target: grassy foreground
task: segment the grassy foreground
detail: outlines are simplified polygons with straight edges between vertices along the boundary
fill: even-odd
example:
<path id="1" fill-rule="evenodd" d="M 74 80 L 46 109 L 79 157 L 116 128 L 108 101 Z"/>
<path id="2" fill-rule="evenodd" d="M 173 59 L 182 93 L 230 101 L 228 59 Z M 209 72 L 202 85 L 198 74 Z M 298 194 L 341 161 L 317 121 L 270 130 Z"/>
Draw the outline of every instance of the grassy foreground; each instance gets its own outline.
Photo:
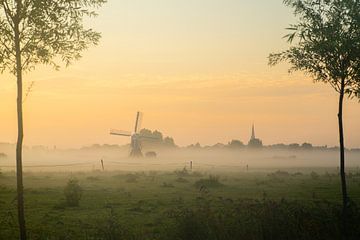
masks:
<path id="1" fill-rule="evenodd" d="M 297 170 L 265 172 L 219 173 L 192 172 L 182 169 L 172 172 L 120 172 L 32 173 L 25 174 L 25 195 L 27 224 L 30 239 L 107 239 L 112 240 L 123 239 L 246 239 L 341 239 L 341 209 L 340 182 L 335 169 L 319 169 L 315 171 Z M 13 172 L 0 173 L 0 240 L 18 239 L 16 207 L 15 176 Z M 356 206 L 360 204 L 360 171 L 354 169 L 348 174 L 350 195 L 353 201 L 352 211 L 349 217 L 349 225 L 350 239 L 360 239 L 360 214 Z M 69 179 L 78 179 L 82 192 L 79 207 L 70 207 L 65 200 L 64 190 Z"/>

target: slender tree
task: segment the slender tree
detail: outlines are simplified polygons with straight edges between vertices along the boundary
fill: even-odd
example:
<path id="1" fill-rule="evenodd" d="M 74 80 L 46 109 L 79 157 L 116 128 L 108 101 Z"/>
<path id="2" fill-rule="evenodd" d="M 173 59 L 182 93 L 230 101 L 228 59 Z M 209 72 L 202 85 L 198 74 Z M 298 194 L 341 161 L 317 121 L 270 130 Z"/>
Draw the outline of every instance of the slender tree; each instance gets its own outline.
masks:
<path id="1" fill-rule="evenodd" d="M 24 208 L 22 165 L 23 124 L 23 73 L 33 70 L 37 64 L 52 65 L 55 69 L 59 69 L 58 63 L 62 62 L 68 65 L 81 57 L 80 53 L 91 45 L 97 44 L 100 38 L 100 34 L 91 29 L 84 27 L 83 22 L 84 17 L 92 17 L 96 16 L 95 10 L 107 1 L 105 0 L 0 0 L 0 69 L 1 73 L 8 71 L 17 77 L 17 104 L 18 136 L 16 149 L 17 189 L 18 221 L 19 220 L 20 237 L 22 240 L 26 239 Z"/>
<path id="2" fill-rule="evenodd" d="M 294 9 L 294 14 L 298 19 L 298 23 L 290 26 L 288 29 L 290 32 L 286 37 L 290 45 L 289 49 L 279 53 L 270 54 L 269 59 L 269 65 L 275 65 L 282 61 L 286 61 L 290 63 L 291 67 L 289 71 L 302 71 L 311 76 L 315 82 L 323 82 L 330 85 L 339 94 L 338 111 L 339 140 L 340 144 L 340 171 L 344 219 L 346 219 L 346 214 L 349 203 L 349 199 L 347 191 L 345 168 L 345 149 L 343 123 L 343 108 L 344 96 L 360 98 L 360 1 L 356 0 L 285 0 L 284 3 L 288 6 Z"/>

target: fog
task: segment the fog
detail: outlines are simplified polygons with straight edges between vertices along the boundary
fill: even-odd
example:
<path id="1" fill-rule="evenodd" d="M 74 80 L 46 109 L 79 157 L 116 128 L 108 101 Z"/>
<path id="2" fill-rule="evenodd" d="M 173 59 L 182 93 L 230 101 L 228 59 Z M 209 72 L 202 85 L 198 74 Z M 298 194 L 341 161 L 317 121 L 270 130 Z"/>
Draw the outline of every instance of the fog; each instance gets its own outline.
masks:
<path id="1" fill-rule="evenodd" d="M 265 148 L 257 150 L 252 150 L 244 148 L 236 150 L 224 149 L 197 149 L 179 148 L 156 150 L 157 158 L 132 158 L 128 157 L 129 153 L 128 147 L 114 147 L 110 148 L 102 147 L 95 148 L 90 146 L 89 148 L 62 150 L 38 148 L 26 148 L 24 151 L 24 158 L 23 163 L 25 172 L 35 172 L 39 171 L 54 172 L 93 171 L 102 171 L 101 159 L 104 162 L 104 171 L 171 171 L 181 168 L 190 168 L 190 161 L 193 165 L 193 170 L 200 171 L 219 171 L 226 172 L 274 170 L 275 169 L 295 169 L 330 168 L 336 169 L 339 165 L 339 153 L 334 150 L 272 150 Z M 4 171 L 11 171 L 15 170 L 15 149 L 13 145 L 9 145 L 0 149 L 7 157 L 0 158 L 0 168 Z M 348 168 L 356 168 L 360 167 L 360 151 L 347 151 L 346 156 L 346 164 Z"/>

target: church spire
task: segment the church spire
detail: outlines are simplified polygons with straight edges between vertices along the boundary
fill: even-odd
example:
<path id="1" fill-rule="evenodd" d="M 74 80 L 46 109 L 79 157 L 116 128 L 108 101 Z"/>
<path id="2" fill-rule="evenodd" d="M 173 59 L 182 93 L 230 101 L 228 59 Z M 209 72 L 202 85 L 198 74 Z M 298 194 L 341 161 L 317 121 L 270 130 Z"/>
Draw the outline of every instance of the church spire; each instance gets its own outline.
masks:
<path id="1" fill-rule="evenodd" d="M 252 126 L 252 131 L 251 140 L 256 139 L 255 132 L 254 123 Z"/>

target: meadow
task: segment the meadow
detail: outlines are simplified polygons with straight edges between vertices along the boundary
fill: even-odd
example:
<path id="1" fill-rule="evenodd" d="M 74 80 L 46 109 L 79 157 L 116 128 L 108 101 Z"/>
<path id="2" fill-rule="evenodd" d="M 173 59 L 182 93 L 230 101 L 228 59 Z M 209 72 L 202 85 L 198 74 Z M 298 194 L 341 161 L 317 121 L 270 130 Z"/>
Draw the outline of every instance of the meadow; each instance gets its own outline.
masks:
<path id="1" fill-rule="evenodd" d="M 25 172 L 25 196 L 27 225 L 30 239 L 159 239 L 313 239 L 341 239 L 341 200 L 340 183 L 337 169 L 332 167 L 312 168 L 298 168 L 239 171 L 193 170 L 185 167 L 166 171 L 112 171 L 36 172 Z M 14 171 L 3 171 L 0 176 L 0 240 L 18 239 L 16 203 L 16 180 Z M 349 217 L 350 239 L 360 239 L 360 230 L 356 227 L 360 221 L 360 215 L 356 205 L 360 205 L 360 169 L 351 167 L 348 171 L 348 181 L 353 210 Z M 76 179 L 81 195 L 79 206 L 69 206 L 64 191 L 70 179 Z"/>

